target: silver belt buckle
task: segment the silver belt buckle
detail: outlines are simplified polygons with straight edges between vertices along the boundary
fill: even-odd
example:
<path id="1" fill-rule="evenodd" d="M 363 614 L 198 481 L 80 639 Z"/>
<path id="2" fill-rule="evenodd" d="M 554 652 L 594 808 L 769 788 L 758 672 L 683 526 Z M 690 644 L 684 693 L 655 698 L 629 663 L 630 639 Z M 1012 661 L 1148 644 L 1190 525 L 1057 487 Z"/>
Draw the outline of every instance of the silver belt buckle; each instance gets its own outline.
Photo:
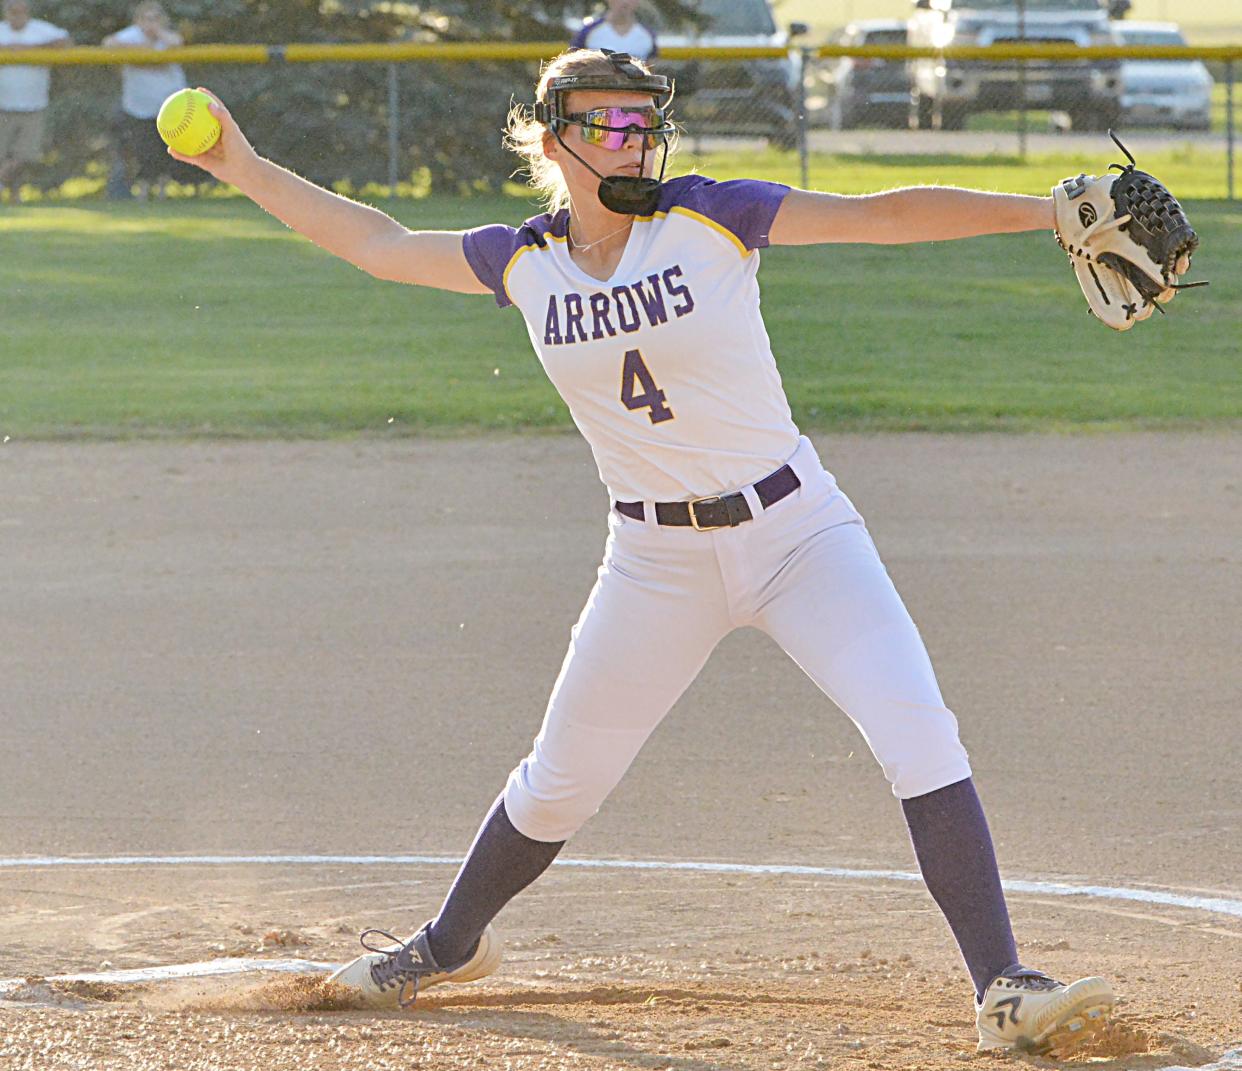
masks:
<path id="1" fill-rule="evenodd" d="M 728 524 L 702 525 L 698 522 L 696 508 L 700 503 L 721 502 L 724 496 L 716 495 L 691 500 L 688 504 L 689 514 L 692 526 L 697 531 L 713 531 L 729 526 Z"/>

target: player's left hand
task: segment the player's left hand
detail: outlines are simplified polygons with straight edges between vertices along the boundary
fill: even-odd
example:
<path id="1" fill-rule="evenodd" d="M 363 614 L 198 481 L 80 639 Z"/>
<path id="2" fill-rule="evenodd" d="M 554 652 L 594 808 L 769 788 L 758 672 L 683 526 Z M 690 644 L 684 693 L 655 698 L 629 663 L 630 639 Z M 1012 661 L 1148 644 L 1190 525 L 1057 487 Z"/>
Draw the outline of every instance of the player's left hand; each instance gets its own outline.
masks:
<path id="1" fill-rule="evenodd" d="M 1067 253 L 1092 313 L 1109 327 L 1122 331 L 1145 319 L 1175 296 L 1178 290 L 1207 283 L 1180 284 L 1178 279 L 1189 270 L 1199 239 L 1175 197 L 1155 177 L 1136 169 L 1134 159 L 1114 135 L 1113 139 L 1131 161 L 1127 166 L 1113 165 L 1121 173 L 1099 177 L 1084 175 L 1066 179 L 1053 189 L 1057 241 Z"/>

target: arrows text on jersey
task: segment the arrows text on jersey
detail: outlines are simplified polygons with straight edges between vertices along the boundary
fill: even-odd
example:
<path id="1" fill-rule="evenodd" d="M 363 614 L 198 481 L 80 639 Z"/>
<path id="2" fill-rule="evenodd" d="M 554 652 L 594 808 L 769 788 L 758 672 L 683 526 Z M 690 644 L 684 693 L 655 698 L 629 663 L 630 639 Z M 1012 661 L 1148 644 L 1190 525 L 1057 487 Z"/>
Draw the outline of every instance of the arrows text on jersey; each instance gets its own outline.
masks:
<path id="1" fill-rule="evenodd" d="M 645 322 L 653 328 L 668 322 L 670 313 L 677 319 L 693 311 L 695 302 L 688 285 L 682 279 L 682 267 L 678 264 L 648 275 L 644 279 L 583 295 L 579 293 L 554 294 L 549 297 L 545 323 L 544 345 L 570 344 L 637 332 Z"/>

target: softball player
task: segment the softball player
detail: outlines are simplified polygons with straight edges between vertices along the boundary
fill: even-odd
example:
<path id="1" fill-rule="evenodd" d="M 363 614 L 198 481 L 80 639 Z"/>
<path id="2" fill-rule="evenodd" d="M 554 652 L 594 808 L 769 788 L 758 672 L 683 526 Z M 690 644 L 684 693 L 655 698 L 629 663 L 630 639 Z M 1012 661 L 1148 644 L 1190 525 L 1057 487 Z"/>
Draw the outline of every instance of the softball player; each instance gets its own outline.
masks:
<path id="1" fill-rule="evenodd" d="M 1051 228 L 1052 199 L 932 187 L 851 198 L 747 180 L 718 182 L 696 175 L 661 181 L 673 128 L 665 117 L 671 84 L 625 54 L 585 50 L 564 53 L 544 69 L 533 113 L 514 109 L 508 140 L 525 158 L 551 210 L 516 227 L 493 225 L 464 232 L 411 232 L 381 212 L 334 195 L 257 156 L 223 105 L 214 108 L 224 130 L 218 146 L 192 159 L 318 244 L 379 278 L 481 295 L 521 310 L 537 355 L 591 447 L 614 504 L 599 578 L 575 627 L 538 736 L 486 817 L 438 915 L 406 941 L 372 929 L 361 936 L 367 952 L 332 976 L 375 1006 L 408 1006 L 424 986 L 477 979 L 497 969 L 502 948 L 490 922 L 505 904 L 549 866 L 568 838 L 595 813 L 647 739 L 727 632 L 747 624 L 767 631 L 858 726 L 901 802 L 924 879 L 953 931 L 974 984 L 981 1048 L 1044 1048 L 1101 1024 L 1114 1002 L 1110 986 L 1097 977 L 1065 985 L 1019 964 L 987 826 L 952 712 L 945 706 L 920 636 L 887 575 L 861 517 L 792 420 L 759 309 L 758 250 L 770 244 L 927 241 Z"/>

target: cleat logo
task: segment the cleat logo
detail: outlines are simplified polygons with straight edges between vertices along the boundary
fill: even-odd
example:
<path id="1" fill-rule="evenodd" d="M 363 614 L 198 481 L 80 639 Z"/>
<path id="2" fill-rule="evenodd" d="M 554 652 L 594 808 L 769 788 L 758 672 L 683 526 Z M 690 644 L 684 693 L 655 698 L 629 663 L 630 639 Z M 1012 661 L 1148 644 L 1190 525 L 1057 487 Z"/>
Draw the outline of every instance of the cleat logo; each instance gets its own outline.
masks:
<path id="1" fill-rule="evenodd" d="M 997 1002 L 989 1016 L 995 1018 L 998 1029 L 1003 1030 L 1005 1026 L 1006 1014 L 1005 1008 L 1008 1008 L 1008 1018 L 1010 1023 L 1014 1025 L 1018 1024 L 1017 1012 L 1022 1002 L 1022 996 L 1013 996 Z"/>
<path id="2" fill-rule="evenodd" d="M 424 960 L 418 950 L 412 947 L 407 950 L 411 964 L 418 965 L 424 965 Z"/>

